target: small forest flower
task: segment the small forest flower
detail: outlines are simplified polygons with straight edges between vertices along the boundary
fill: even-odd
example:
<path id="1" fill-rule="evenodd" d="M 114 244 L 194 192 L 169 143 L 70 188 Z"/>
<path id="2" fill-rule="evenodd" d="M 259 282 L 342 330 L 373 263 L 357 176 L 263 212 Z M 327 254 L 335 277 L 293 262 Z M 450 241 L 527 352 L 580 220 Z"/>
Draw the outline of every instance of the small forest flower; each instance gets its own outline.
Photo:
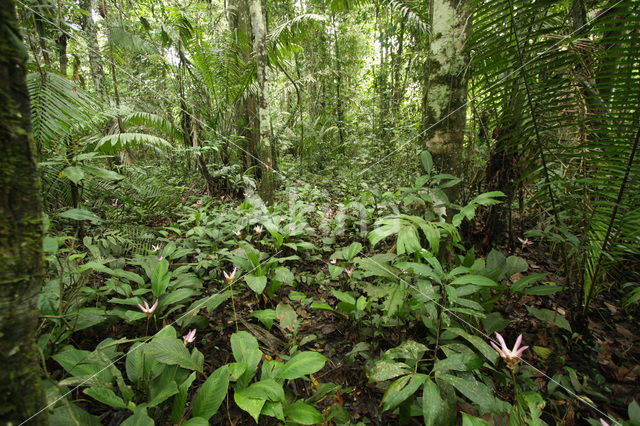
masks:
<path id="1" fill-rule="evenodd" d="M 227 283 L 230 285 L 233 283 L 235 276 L 235 275 L 237 271 L 237 267 L 234 267 L 233 271 L 229 274 L 225 271 L 223 271 L 223 274 Z"/>
<path id="2" fill-rule="evenodd" d="M 600 421 L 602 426 L 610 426 L 610 424 L 608 422 L 601 418 Z"/>
<path id="3" fill-rule="evenodd" d="M 158 252 L 160 250 L 161 246 L 160 244 L 156 245 L 152 245 L 152 253 Z"/>
<path id="4" fill-rule="evenodd" d="M 203 203 L 202 199 L 198 199 L 196 202 L 197 205 L 201 205 Z"/>
<path id="5" fill-rule="evenodd" d="M 240 230 L 236 231 L 234 231 L 234 234 L 238 237 L 240 237 L 242 233 L 242 231 Z"/>
<path id="6" fill-rule="evenodd" d="M 533 245 L 534 243 L 530 240 L 527 238 L 523 239 L 519 237 L 518 236 L 517 240 L 521 243 L 523 248 L 526 246 Z"/>
<path id="7" fill-rule="evenodd" d="M 192 329 L 192 330 L 187 333 L 187 334 L 183 336 L 183 341 L 186 346 L 188 343 L 192 343 L 195 341 L 196 329 Z"/>
<path id="8" fill-rule="evenodd" d="M 113 199 L 111 204 L 113 207 L 117 207 L 118 205 L 118 201 L 117 199 Z"/>
<path id="9" fill-rule="evenodd" d="M 155 302 L 153 305 L 149 306 L 146 300 L 142 302 L 144 303 L 144 306 L 138 303 L 137 305 L 143 313 L 147 315 L 147 317 L 148 317 L 152 316 L 158 305 L 158 300 L 157 298 Z"/>
<path id="10" fill-rule="evenodd" d="M 157 258 L 158 261 L 161 261 L 166 258 L 164 256 L 160 256 L 158 257 Z"/>
<path id="11" fill-rule="evenodd" d="M 344 272 L 347 274 L 349 278 L 351 278 L 354 270 L 354 267 L 352 266 L 348 268 L 345 268 Z"/>
<path id="12" fill-rule="evenodd" d="M 332 258 L 329 262 L 330 264 L 335 265 L 337 263 L 337 259 L 336 258 Z"/>
<path id="13" fill-rule="evenodd" d="M 257 225 L 254 227 L 254 231 L 258 234 L 261 234 L 262 233 L 264 228 L 263 227 L 262 225 Z"/>
<path id="14" fill-rule="evenodd" d="M 518 364 L 523 353 L 529 346 L 525 346 L 521 347 L 522 339 L 522 334 L 519 335 L 512 350 L 508 348 L 504 339 L 500 334 L 496 332 L 496 337 L 501 344 L 501 348 L 500 348 L 492 342 L 489 343 L 496 349 L 500 355 L 506 361 L 508 368 L 513 369 Z"/>

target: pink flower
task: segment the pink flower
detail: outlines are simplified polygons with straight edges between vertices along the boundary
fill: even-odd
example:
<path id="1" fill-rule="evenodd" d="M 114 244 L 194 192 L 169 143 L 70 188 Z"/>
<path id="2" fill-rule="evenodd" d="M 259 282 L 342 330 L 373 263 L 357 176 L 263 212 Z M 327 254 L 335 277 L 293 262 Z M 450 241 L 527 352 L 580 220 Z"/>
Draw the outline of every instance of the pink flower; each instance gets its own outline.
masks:
<path id="1" fill-rule="evenodd" d="M 526 246 L 535 244 L 527 238 L 523 239 L 519 237 L 518 236 L 518 241 L 520 241 L 523 247 Z"/>
<path id="2" fill-rule="evenodd" d="M 144 313 L 148 316 L 154 315 L 153 314 L 156 309 L 158 305 L 158 299 L 156 299 L 155 303 L 150 307 L 147 302 L 147 300 L 143 301 L 144 305 L 138 304 L 137 305 L 143 313 Z"/>
<path id="3" fill-rule="evenodd" d="M 602 426 L 610 426 L 610 424 L 603 419 L 601 417 L 600 421 Z"/>
<path id="4" fill-rule="evenodd" d="M 195 341 L 196 329 L 192 329 L 192 330 L 187 333 L 187 334 L 183 336 L 183 341 L 186 346 L 188 343 L 192 343 Z"/>
<path id="5" fill-rule="evenodd" d="M 197 205 L 201 205 L 203 203 L 202 199 L 198 199 L 196 203 Z"/>
<path id="6" fill-rule="evenodd" d="M 113 207 L 117 207 L 118 205 L 118 201 L 117 199 L 113 199 L 111 204 Z"/>
<path id="7" fill-rule="evenodd" d="M 528 349 L 528 346 L 520 347 L 522 340 L 522 334 L 519 335 L 512 350 L 508 348 L 504 339 L 500 334 L 496 332 L 496 337 L 501 344 L 501 348 L 494 344 L 494 342 L 490 342 L 494 349 L 496 349 L 502 358 L 506 361 L 509 368 L 512 369 L 516 366 L 519 361 L 521 356 L 526 349 Z"/>
<path id="8" fill-rule="evenodd" d="M 345 268 L 344 270 L 346 274 L 347 274 L 350 279 L 354 270 L 354 267 L 352 266 L 348 268 Z"/>
<path id="9" fill-rule="evenodd" d="M 157 257 L 158 262 L 159 261 L 162 261 L 165 257 L 164 256 L 161 256 Z"/>
<path id="10" fill-rule="evenodd" d="M 228 275 L 226 271 L 223 271 L 223 276 L 224 274 L 225 279 L 230 286 L 233 283 L 235 275 L 237 271 L 237 267 L 234 267 L 233 271 L 229 274 Z"/>

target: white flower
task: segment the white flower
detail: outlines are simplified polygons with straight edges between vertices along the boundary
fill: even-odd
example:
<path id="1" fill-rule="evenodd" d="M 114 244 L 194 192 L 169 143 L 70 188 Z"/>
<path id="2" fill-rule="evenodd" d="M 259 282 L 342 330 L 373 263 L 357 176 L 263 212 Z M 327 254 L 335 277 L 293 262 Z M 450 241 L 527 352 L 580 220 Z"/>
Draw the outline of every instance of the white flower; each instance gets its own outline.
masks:
<path id="1" fill-rule="evenodd" d="M 187 333 L 187 334 L 183 336 L 183 341 L 185 345 L 189 343 L 193 343 L 195 341 L 196 329 L 192 329 L 192 330 Z"/>
<path id="2" fill-rule="evenodd" d="M 154 253 L 160 250 L 161 249 L 161 245 L 159 244 L 157 245 L 152 245 L 152 249 L 151 252 Z"/>
<path id="3" fill-rule="evenodd" d="M 504 339 L 500 334 L 496 332 L 496 337 L 501 344 L 501 348 L 500 348 L 492 342 L 489 343 L 496 349 L 502 358 L 506 361 L 509 368 L 513 369 L 517 364 L 523 353 L 529 346 L 520 347 L 522 340 L 522 334 L 519 335 L 512 350 L 508 348 Z"/>
<path id="4" fill-rule="evenodd" d="M 156 299 L 155 303 L 150 307 L 147 302 L 147 300 L 143 301 L 144 305 L 138 304 L 137 305 L 143 313 L 144 313 L 148 316 L 154 315 L 153 314 L 156 309 L 158 305 L 158 299 Z"/>
<path id="5" fill-rule="evenodd" d="M 262 233 L 264 228 L 263 227 L 262 225 L 257 225 L 254 227 L 254 231 L 258 234 L 261 234 Z"/>
<path id="6" fill-rule="evenodd" d="M 329 262 L 330 264 L 335 265 L 337 263 L 337 259 L 336 258 L 332 258 Z"/>
<path id="7" fill-rule="evenodd" d="M 230 286 L 233 283 L 235 275 L 237 271 L 237 267 L 234 267 L 233 271 L 229 274 L 228 275 L 226 271 L 223 271 L 223 272 L 225 279 Z"/>

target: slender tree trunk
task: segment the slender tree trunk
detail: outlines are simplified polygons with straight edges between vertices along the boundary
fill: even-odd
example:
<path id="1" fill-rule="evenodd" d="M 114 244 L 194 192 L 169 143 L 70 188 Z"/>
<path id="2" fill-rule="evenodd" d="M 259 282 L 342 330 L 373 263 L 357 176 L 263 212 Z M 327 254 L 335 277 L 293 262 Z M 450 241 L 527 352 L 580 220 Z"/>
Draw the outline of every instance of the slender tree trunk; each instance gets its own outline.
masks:
<path id="1" fill-rule="evenodd" d="M 0 5 L 0 98 L 0 315 L 0 424 L 19 424 L 45 407 L 45 400 L 40 383 L 39 358 L 35 340 L 35 334 L 38 321 L 37 299 L 42 285 L 42 213 L 40 181 L 35 162 L 35 151 L 31 131 L 29 99 L 25 81 L 25 57 L 12 1 L 2 1 Z M 44 425 L 48 423 L 47 412 L 43 413 L 31 420 L 30 424 Z"/>
<path id="2" fill-rule="evenodd" d="M 426 147 L 431 153 L 440 173 L 448 173 L 460 177 L 463 171 L 462 156 L 465 124 L 466 120 L 466 104 L 468 73 L 467 75 L 468 55 L 464 49 L 467 33 L 468 20 L 470 16 L 470 8 L 465 0 L 436 0 L 432 3 L 431 36 L 425 97 L 423 105 L 425 109 L 423 127 L 425 131 Z M 454 187 L 444 191 L 451 202 L 456 202 L 458 195 L 458 189 Z"/>
<path id="3" fill-rule="evenodd" d="M 91 74 L 96 92 L 103 101 L 107 101 L 106 80 L 100 48 L 97 37 L 97 28 L 92 18 L 92 11 L 96 9 L 95 0 L 81 0 L 80 5 L 81 9 L 86 13 L 83 17 L 81 22 L 87 44 L 88 57 Z"/>
<path id="4" fill-rule="evenodd" d="M 273 165 L 271 155 L 271 137 L 268 88 L 266 82 L 267 62 L 266 33 L 267 35 L 266 21 L 263 14 L 263 10 L 261 0 L 251 0 L 249 7 L 253 37 L 253 50 L 256 63 L 256 75 L 258 86 L 258 104 L 259 138 L 258 143 L 261 174 L 260 188 L 262 197 L 268 201 L 272 201 L 274 188 Z"/>
<path id="5" fill-rule="evenodd" d="M 342 78 L 342 60 L 340 54 L 338 32 L 338 27 L 333 16 L 332 17 L 332 21 L 334 28 L 334 45 L 335 55 L 336 77 L 336 108 L 337 122 L 339 133 L 340 146 L 343 147 L 344 143 L 344 123 L 342 98 L 341 94 Z"/>

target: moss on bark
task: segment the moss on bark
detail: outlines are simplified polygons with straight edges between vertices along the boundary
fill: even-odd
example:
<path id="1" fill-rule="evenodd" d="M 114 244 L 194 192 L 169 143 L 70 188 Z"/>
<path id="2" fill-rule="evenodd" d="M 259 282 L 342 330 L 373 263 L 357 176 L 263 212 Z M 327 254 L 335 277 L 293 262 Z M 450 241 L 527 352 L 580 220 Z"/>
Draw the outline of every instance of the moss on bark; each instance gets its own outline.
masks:
<path id="1" fill-rule="evenodd" d="M 29 99 L 25 81 L 26 52 L 20 38 L 12 1 L 2 1 L 0 7 L 0 242 L 0 424 L 19 424 L 45 407 L 45 399 L 41 388 L 37 349 L 35 345 L 35 333 L 38 321 L 37 300 L 40 291 L 42 278 L 42 210 L 40 194 L 40 180 L 34 159 L 35 151 L 31 134 Z M 30 424 L 47 424 L 46 412 L 29 421 Z"/>

